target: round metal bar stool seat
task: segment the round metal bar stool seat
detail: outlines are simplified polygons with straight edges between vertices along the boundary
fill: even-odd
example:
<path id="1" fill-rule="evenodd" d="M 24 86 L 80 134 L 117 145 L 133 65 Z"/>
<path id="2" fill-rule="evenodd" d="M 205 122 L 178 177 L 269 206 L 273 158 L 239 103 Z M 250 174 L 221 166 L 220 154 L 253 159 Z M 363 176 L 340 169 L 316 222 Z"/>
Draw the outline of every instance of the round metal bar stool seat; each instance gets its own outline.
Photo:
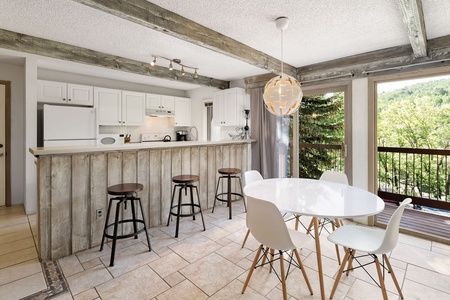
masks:
<path id="1" fill-rule="evenodd" d="M 170 223 L 171 216 L 176 216 L 176 228 L 175 237 L 178 238 L 179 226 L 179 222 L 181 217 L 188 217 L 192 216 L 195 221 L 195 215 L 200 214 L 202 219 L 203 230 L 206 230 L 202 212 L 198 190 L 197 186 L 193 185 L 193 183 L 199 181 L 199 175 L 186 174 L 184 175 L 179 175 L 172 177 L 172 181 L 175 185 L 174 186 L 167 225 L 168 227 Z M 185 192 L 186 196 L 189 189 L 190 192 L 190 202 L 182 203 L 182 193 L 183 189 Z M 177 188 L 179 189 L 178 200 L 177 204 L 174 204 L 175 196 Z M 197 203 L 194 203 L 193 189 L 197 190 L 196 191 L 197 197 Z M 182 211 L 182 207 L 189 207 L 191 212 Z"/>
<path id="2" fill-rule="evenodd" d="M 229 209 L 229 219 L 232 219 L 232 208 L 231 203 L 235 201 L 242 200 L 244 201 L 244 207 L 246 212 L 246 204 L 244 199 L 244 195 L 242 185 L 241 178 L 238 174 L 242 171 L 238 168 L 219 168 L 218 173 L 222 175 L 218 179 L 213 208 L 212 213 L 214 212 L 216 200 L 223 202 L 226 202 Z M 239 184 L 240 188 L 240 192 L 232 192 L 231 185 L 232 179 L 238 179 Z M 219 189 L 220 183 L 222 179 L 227 179 L 227 192 L 218 193 Z"/>
<path id="3" fill-rule="evenodd" d="M 151 252 L 151 246 L 143 213 L 142 205 L 139 197 L 137 199 L 137 193 L 143 189 L 143 185 L 139 183 L 123 183 L 118 185 L 109 186 L 107 190 L 109 195 L 114 196 L 110 198 L 101 244 L 100 251 L 104 250 L 103 249 L 105 238 L 112 239 L 112 246 L 110 262 L 110 266 L 114 266 L 114 259 L 117 240 L 131 237 L 138 238 L 138 234 L 145 231 L 146 236 L 149 249 Z M 131 207 L 131 218 L 119 220 L 121 209 L 127 210 L 127 203 L 129 203 Z M 133 232 L 118 234 L 118 227 L 127 223 L 132 224 Z M 113 223 L 108 224 L 111 211 L 113 205 L 113 201 L 117 201 L 115 214 L 115 218 Z M 141 210 L 142 218 L 139 218 L 137 209 Z M 113 233 L 108 233 L 108 229 L 112 229 Z M 135 201 L 139 205 L 136 207 Z"/>

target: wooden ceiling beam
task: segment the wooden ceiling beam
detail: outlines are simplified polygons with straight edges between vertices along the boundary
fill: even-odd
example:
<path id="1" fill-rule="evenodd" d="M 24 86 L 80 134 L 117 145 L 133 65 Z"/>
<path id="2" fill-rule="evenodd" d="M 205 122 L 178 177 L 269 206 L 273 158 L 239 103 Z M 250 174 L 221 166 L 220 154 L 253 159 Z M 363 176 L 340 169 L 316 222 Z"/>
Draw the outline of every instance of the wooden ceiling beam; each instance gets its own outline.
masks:
<path id="1" fill-rule="evenodd" d="M 425 27 L 425 24 L 421 0 L 398 0 L 399 5 L 403 15 L 403 21 L 405 25 L 409 38 L 412 47 L 416 58 L 425 57 L 427 56 L 427 39 Z"/>
<path id="2" fill-rule="evenodd" d="M 199 85 L 224 89 L 229 87 L 229 82 L 199 75 L 198 78 L 194 78 L 192 74 L 187 73 L 183 76 L 179 70 L 169 70 L 168 68 L 157 66 L 150 66 L 150 64 L 134 60 L 80 47 L 49 40 L 1 29 L 0 30 L 0 47 L 6 49 L 29 53 L 42 56 L 95 66 L 142 75 L 156 77 L 164 79 Z"/>
<path id="3" fill-rule="evenodd" d="M 146 0 L 110 1 L 112 0 L 72 0 L 74 1 L 135 23 L 194 44 L 252 65 L 266 70 L 272 73 L 279 74 L 281 69 L 281 61 L 231 38 L 156 5 Z M 284 63 L 284 73 L 296 77 L 296 68 L 288 64 Z"/>
<path id="4" fill-rule="evenodd" d="M 298 68 L 301 86 L 308 86 L 320 84 L 327 82 L 345 81 L 354 78 L 397 73 L 440 67 L 450 65 L 450 35 L 428 40 L 429 52 L 429 57 L 416 58 L 411 45 L 406 45 L 378 50 L 325 62 L 319 63 Z M 261 75 L 244 78 L 247 88 L 262 87 L 271 78 L 272 74 L 265 74 Z"/>

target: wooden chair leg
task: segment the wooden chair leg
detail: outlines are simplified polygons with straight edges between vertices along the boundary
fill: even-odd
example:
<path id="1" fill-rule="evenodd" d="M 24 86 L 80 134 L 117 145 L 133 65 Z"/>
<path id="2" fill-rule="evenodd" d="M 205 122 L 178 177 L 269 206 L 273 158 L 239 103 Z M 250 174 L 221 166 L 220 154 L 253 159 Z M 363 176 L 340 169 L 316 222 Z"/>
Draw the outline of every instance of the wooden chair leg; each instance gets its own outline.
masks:
<path id="1" fill-rule="evenodd" d="M 273 266 L 274 252 L 275 252 L 274 249 L 270 249 L 270 266 L 269 273 L 271 273 L 273 268 Z"/>
<path id="2" fill-rule="evenodd" d="M 338 263 L 340 266 L 341 262 L 339 248 L 337 244 L 335 244 L 335 249 Z M 332 231 L 336 230 L 335 229 L 335 226 L 333 222 L 331 222 L 332 226 Z M 337 220 L 336 218 L 335 220 Z"/>
<path id="3" fill-rule="evenodd" d="M 242 244 L 242 247 L 240 248 L 244 248 L 245 245 L 250 233 L 250 229 L 249 228 L 245 236 L 244 240 Z"/>
<path id="4" fill-rule="evenodd" d="M 298 263 L 302 272 L 304 278 L 309 290 L 311 295 L 313 295 L 313 292 L 308 278 L 304 268 L 298 252 L 297 249 L 295 249 L 293 250 L 296 256 L 297 260 Z"/>
<path id="5" fill-rule="evenodd" d="M 259 256 L 263 247 L 262 243 L 258 249 L 251 267 L 249 270 L 249 272 L 245 282 L 241 293 L 244 294 L 246 288 L 249 282 L 256 265 L 257 262 L 259 258 Z"/>
<path id="6" fill-rule="evenodd" d="M 314 223 L 313 219 L 312 219 L 307 229 L 306 233 L 309 234 L 314 224 Z M 319 223 L 320 225 L 320 220 Z"/>
<path id="7" fill-rule="evenodd" d="M 286 282 L 284 266 L 284 259 L 282 251 L 280 251 L 280 273 L 282 284 L 283 296 L 283 300 L 287 300 Z"/>
<path id="8" fill-rule="evenodd" d="M 298 231 L 299 221 L 300 223 L 299 219 L 299 215 L 295 215 L 295 230 Z"/>
<path id="9" fill-rule="evenodd" d="M 378 275 L 379 280 L 379 284 L 380 284 L 384 300 L 388 300 L 386 289 L 382 273 L 380 263 L 377 256 L 376 258 L 375 256 L 375 262 Z"/>
<path id="10" fill-rule="evenodd" d="M 352 265 L 353 261 L 353 258 L 354 257 L 350 257 L 349 260 L 347 269 L 346 276 L 349 276 L 350 269 L 354 266 Z M 353 250 L 353 256 L 356 254 L 356 250 Z"/>
<path id="11" fill-rule="evenodd" d="M 340 267 L 338 272 L 330 295 L 330 299 L 332 299 L 336 290 L 343 272 L 346 264 L 353 253 L 352 254 L 353 250 L 347 249 L 345 253 L 345 256 Z"/>
<path id="12" fill-rule="evenodd" d="M 386 254 L 385 255 L 384 253 L 383 258 L 386 262 L 386 264 L 393 280 L 399 294 L 402 300 L 403 299 L 404 299 L 401 289 L 395 275 L 388 258 Z"/>

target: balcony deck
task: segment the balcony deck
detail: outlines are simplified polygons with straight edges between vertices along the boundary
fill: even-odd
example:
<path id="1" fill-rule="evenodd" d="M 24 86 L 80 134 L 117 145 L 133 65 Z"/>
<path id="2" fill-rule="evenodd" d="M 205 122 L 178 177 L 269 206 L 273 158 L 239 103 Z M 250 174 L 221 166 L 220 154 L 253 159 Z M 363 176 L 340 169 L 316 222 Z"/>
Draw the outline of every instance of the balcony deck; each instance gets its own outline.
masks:
<path id="1" fill-rule="evenodd" d="M 406 231 L 416 235 L 425 234 L 436 237 L 437 240 L 445 243 L 450 244 L 450 216 L 435 214 L 421 210 L 409 209 L 408 207 L 405 211 L 401 220 L 400 227 Z M 377 215 L 377 223 L 381 223 L 381 226 L 386 225 L 398 205 L 387 202 L 384 211 Z"/>

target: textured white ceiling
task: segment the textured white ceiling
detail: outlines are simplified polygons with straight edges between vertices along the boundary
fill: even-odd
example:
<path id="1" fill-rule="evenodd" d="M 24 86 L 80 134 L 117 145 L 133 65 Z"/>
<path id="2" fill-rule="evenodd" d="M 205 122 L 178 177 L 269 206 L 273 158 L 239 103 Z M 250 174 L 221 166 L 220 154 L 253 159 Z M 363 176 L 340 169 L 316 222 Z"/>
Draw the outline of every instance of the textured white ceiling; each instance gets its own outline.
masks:
<path id="1" fill-rule="evenodd" d="M 393 0 L 323 0 L 319 1 L 303 0 L 265 1 L 205 0 L 186 1 L 179 0 L 153 0 L 151 2 L 226 35 L 276 58 L 281 58 L 281 32 L 276 29 L 274 21 L 278 16 L 287 16 L 291 21 L 284 33 L 284 61 L 296 67 L 302 66 L 365 52 L 409 43 L 397 2 Z M 197 67 L 201 75 L 226 80 L 236 80 L 249 76 L 267 73 L 266 71 L 195 45 L 102 12 L 69 0 L 0 0 L 0 28 L 83 47 L 148 63 L 152 54 L 181 59 L 184 64 Z M 135 75 L 77 64 L 43 58 L 38 61 L 40 67 L 58 70 L 187 90 L 197 87 L 195 85 Z M 450 34 L 450 0 L 422 0 L 428 38 L 433 38 Z"/>

